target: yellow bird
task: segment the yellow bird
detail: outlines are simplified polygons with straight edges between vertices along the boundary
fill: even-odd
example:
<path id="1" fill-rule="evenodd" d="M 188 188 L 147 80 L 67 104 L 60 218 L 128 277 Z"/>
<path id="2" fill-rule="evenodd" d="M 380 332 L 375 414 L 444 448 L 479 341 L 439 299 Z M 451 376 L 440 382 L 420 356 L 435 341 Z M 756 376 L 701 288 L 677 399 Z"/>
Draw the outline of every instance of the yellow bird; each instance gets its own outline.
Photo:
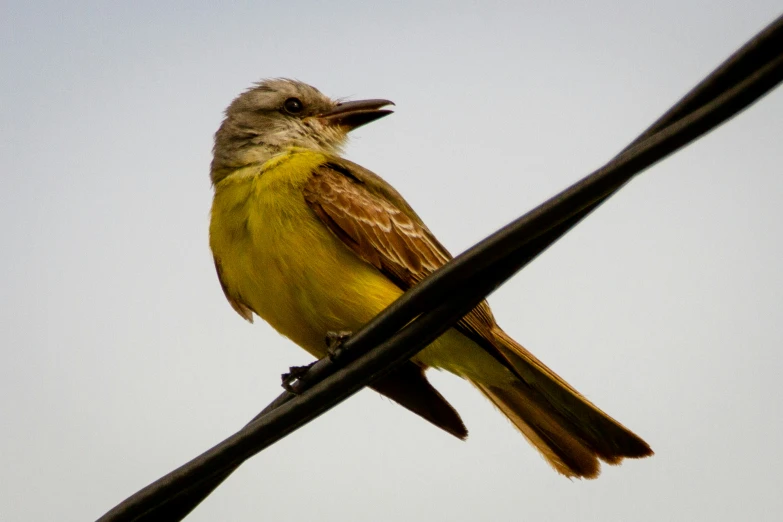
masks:
<path id="1" fill-rule="evenodd" d="M 317 358 L 326 355 L 325 336 L 332 332 L 357 330 L 407 290 L 452 258 L 397 191 L 373 173 L 339 156 L 349 131 L 389 114 L 389 100 L 334 101 L 309 85 L 284 78 L 260 82 L 236 98 L 226 110 L 226 116 L 215 136 L 211 176 L 215 192 L 211 215 L 210 242 L 220 283 L 231 306 L 249 322 L 255 314 Z M 599 459 L 614 465 L 626 457 L 635 458 L 652 455 L 652 449 L 643 440 L 599 409 L 497 326 L 488 303 L 484 302 L 400 369 L 375 382 L 372 388 L 462 440 L 468 433 L 457 412 L 425 378 L 426 368 L 444 369 L 469 381 L 517 427 L 558 472 L 569 477 L 595 478 L 600 472 Z"/>

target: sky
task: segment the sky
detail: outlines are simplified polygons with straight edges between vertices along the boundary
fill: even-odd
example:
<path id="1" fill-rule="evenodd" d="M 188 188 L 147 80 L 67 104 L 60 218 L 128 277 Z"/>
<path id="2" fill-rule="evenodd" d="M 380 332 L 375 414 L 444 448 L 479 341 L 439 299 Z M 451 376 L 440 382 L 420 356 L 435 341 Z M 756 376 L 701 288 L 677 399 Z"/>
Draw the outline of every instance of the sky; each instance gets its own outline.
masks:
<path id="1" fill-rule="evenodd" d="M 280 393 L 280 373 L 311 358 L 264 323 L 247 324 L 228 305 L 217 282 L 207 236 L 211 191 L 208 174 L 213 136 L 232 97 L 264 77 L 298 77 L 333 97 L 386 98 L 396 102 L 395 114 L 356 132 L 345 155 L 393 183 L 451 252 L 458 253 L 606 162 L 744 42 L 781 13 L 775 0 L 553 3 L 549 2 L 276 2 L 32 2 L 4 2 L 0 26 L 0 282 L 0 520 L 93 520 L 134 492 L 231 435 Z M 247 462 L 191 515 L 187 520 L 458 521 L 490 520 L 605 521 L 776 520 L 783 508 L 778 475 L 783 463 L 783 400 L 778 383 L 783 371 L 783 282 L 779 270 L 783 244 L 783 146 L 783 92 L 780 88 L 725 125 L 644 173 L 489 298 L 501 326 L 605 411 L 645 438 L 657 455 L 608 468 L 594 481 L 570 481 L 556 474 L 508 422 L 468 384 L 438 372 L 430 378 L 461 413 L 472 435 L 462 443 L 367 389 Z"/>

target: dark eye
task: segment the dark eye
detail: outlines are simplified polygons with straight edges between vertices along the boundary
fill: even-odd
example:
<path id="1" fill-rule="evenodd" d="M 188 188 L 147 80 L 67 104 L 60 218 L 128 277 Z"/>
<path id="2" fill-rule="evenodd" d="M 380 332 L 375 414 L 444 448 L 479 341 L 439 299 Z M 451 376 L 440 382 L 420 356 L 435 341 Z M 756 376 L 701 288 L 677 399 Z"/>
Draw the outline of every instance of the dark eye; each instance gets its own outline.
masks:
<path id="1" fill-rule="evenodd" d="M 285 100 L 283 107 L 284 107 L 285 111 L 291 114 L 295 114 L 300 113 L 303 109 L 303 105 L 301 101 L 297 98 L 292 97 Z"/>

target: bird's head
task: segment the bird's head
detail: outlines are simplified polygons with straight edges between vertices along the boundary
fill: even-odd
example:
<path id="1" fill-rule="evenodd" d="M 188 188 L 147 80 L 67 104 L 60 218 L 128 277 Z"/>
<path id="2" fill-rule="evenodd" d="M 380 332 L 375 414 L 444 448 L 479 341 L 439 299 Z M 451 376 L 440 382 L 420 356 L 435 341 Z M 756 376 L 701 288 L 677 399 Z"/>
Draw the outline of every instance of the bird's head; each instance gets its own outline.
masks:
<path id="1" fill-rule="evenodd" d="M 287 79 L 273 79 L 261 82 L 238 96 L 227 108 L 225 118 L 215 136 L 211 174 L 213 184 L 218 182 L 235 169 L 250 164 L 263 162 L 291 147 L 299 147 L 329 153 L 339 153 L 350 131 L 391 113 L 383 107 L 394 104 L 390 101 L 379 99 L 352 101 L 336 101 L 329 98 L 313 87 L 304 83 Z"/>

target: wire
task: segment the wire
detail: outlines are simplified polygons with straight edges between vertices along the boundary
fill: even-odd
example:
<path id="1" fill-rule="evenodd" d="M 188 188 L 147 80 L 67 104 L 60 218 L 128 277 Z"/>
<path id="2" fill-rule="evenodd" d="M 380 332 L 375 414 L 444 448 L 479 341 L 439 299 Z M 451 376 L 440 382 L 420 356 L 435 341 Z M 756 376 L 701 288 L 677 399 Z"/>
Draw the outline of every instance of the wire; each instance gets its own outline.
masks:
<path id="1" fill-rule="evenodd" d="M 406 293 L 343 344 L 346 355 L 335 362 L 327 358 L 318 361 L 296 383 L 298 395 L 286 391 L 240 431 L 208 451 L 136 493 L 102 516 L 99 521 L 181 520 L 246 460 L 318 416 L 409 359 L 444 332 L 489 294 L 536 257 L 639 173 L 674 152 L 702 136 L 751 105 L 783 81 L 783 19 L 782 15 L 741 48 L 607 164 L 466 251 Z"/>

